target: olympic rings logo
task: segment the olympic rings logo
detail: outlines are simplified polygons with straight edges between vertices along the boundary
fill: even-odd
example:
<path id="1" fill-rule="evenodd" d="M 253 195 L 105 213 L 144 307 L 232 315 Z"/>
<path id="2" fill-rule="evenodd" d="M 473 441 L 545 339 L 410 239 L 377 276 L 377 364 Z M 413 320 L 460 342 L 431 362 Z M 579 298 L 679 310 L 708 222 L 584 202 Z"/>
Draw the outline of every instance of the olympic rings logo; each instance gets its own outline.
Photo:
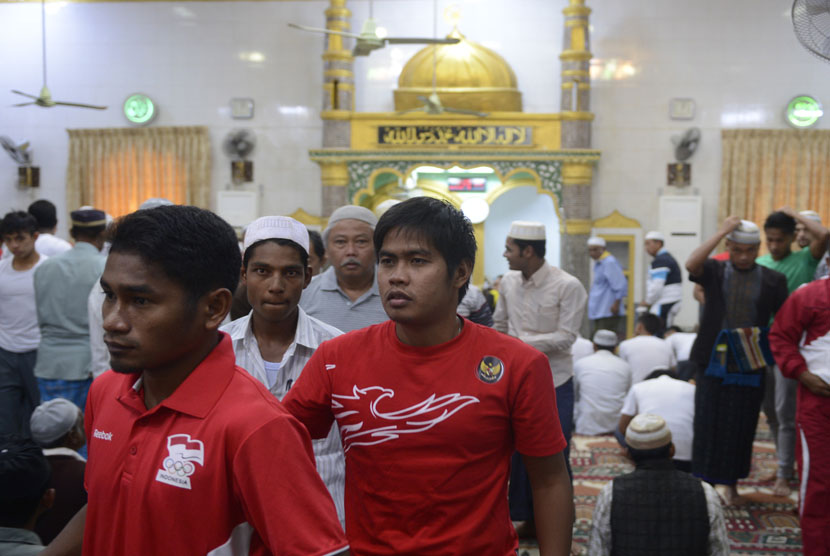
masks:
<path id="1" fill-rule="evenodd" d="M 163 463 L 165 468 L 169 473 L 174 474 L 180 477 L 186 477 L 191 475 L 195 472 L 195 467 L 192 463 L 179 461 L 175 460 L 171 457 L 167 457 Z"/>

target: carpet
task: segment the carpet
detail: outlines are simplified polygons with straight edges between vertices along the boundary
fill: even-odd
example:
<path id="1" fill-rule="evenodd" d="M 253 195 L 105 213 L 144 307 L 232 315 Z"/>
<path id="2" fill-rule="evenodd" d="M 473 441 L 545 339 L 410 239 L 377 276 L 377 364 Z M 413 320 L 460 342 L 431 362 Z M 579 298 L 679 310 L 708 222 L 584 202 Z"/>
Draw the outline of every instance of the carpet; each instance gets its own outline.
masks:
<path id="1" fill-rule="evenodd" d="M 763 414 L 755 436 L 752 469 L 749 477 L 739 482 L 737 491 L 750 500 L 747 505 L 735 507 L 723 507 L 733 556 L 750 556 L 776 554 L 801 555 L 801 538 L 797 512 L 797 484 L 792 482 L 793 493 L 788 497 L 776 497 L 771 494 L 771 483 L 762 482 L 758 479 L 775 469 L 775 451 Z M 571 449 L 571 462 L 574 475 L 574 488 L 576 515 L 576 523 L 574 529 L 574 544 L 582 548 L 582 554 L 587 554 L 586 546 L 591 527 L 591 520 L 596 498 L 603 486 L 614 477 L 631 471 L 633 467 L 613 436 L 586 436 L 574 435 Z M 519 552 L 520 556 L 534 556 L 537 552 L 535 543 L 522 541 Z"/>

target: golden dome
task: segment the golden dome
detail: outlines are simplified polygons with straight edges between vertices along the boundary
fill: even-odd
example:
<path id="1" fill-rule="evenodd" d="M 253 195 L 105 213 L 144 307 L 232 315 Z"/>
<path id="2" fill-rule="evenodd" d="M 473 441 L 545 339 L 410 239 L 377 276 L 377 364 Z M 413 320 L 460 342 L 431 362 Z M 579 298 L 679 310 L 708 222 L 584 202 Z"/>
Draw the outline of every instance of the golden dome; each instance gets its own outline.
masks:
<path id="1" fill-rule="evenodd" d="M 399 77 L 398 88 L 394 92 L 395 109 L 400 111 L 423 106 L 423 102 L 417 96 L 430 96 L 433 84 L 433 50 L 437 48 L 436 81 L 436 90 L 444 106 L 480 111 L 522 111 L 521 97 L 514 72 L 505 60 L 497 53 L 479 44 L 469 41 L 455 28 L 448 37 L 461 39 L 457 44 L 430 45 L 417 52 L 405 65 Z"/>

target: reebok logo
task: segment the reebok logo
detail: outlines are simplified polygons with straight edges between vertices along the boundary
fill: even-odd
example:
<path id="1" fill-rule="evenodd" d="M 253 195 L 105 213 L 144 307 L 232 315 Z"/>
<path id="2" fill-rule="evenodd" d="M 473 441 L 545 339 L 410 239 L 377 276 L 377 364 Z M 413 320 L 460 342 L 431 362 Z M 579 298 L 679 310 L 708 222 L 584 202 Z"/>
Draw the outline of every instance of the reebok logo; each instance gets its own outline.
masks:
<path id="1" fill-rule="evenodd" d="M 112 434 L 114 433 L 109 432 L 105 432 L 100 430 L 96 429 L 94 429 L 93 437 L 99 439 L 108 441 L 112 442 Z"/>

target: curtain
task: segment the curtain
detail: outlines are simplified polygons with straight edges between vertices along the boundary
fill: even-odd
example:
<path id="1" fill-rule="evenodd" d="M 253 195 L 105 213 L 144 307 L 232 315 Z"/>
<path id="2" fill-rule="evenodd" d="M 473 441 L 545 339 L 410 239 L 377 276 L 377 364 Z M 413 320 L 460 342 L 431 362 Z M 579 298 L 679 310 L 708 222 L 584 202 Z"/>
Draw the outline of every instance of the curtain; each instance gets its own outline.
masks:
<path id="1" fill-rule="evenodd" d="M 785 205 L 789 206 L 798 211 L 810 209 L 819 213 L 825 226 L 830 222 L 830 130 L 742 130 L 722 130 L 722 164 L 721 187 L 719 202 L 719 222 L 731 214 L 756 222 L 761 228 L 768 214 Z"/>
<path id="2" fill-rule="evenodd" d="M 208 208 L 210 203 L 211 177 L 210 142 L 207 127 L 150 127 L 146 128 L 68 129 L 70 139 L 67 172 L 67 206 L 72 210 L 83 205 L 91 205 L 116 217 L 135 211 L 148 198 L 163 197 L 177 204 L 187 204 Z"/>

